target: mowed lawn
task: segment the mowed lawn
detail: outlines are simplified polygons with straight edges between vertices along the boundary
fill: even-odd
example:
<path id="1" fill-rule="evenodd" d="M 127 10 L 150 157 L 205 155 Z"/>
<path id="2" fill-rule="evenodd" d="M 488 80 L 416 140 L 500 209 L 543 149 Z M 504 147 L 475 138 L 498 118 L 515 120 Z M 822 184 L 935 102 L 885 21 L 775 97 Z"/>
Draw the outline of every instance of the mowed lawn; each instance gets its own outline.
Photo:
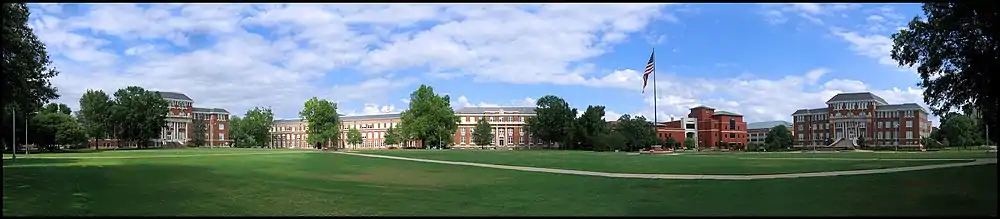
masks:
<path id="1" fill-rule="evenodd" d="M 743 153 L 710 153 L 679 155 L 639 155 L 624 153 L 578 151 L 545 151 L 535 150 L 513 151 L 465 150 L 383 150 L 381 151 L 358 151 L 363 153 L 415 158 L 507 165 L 552 168 L 589 171 L 624 173 L 698 174 L 740 175 L 745 174 L 769 174 L 856 170 L 966 162 L 972 160 L 877 160 L 862 156 L 855 160 L 833 159 L 829 160 L 819 159 L 753 159 L 757 157 L 797 157 L 820 158 L 825 156 L 815 155 L 795 156 L 801 154 L 790 154 L 753 156 Z M 971 158 L 967 157 L 948 155 L 947 158 Z M 935 158 L 929 155 L 924 158 Z M 849 156 L 839 155 L 844 158 Z"/>
<path id="2" fill-rule="evenodd" d="M 179 216 L 196 215 L 260 216 L 295 215 L 427 215 L 459 216 L 492 215 L 567 215 L 571 216 L 632 215 L 742 216 L 785 215 L 823 216 L 896 215 L 997 215 L 997 165 L 990 165 L 871 175 L 742 181 L 627 179 L 529 172 L 373 158 L 320 152 L 306 153 L 260 154 L 233 156 L 171 157 L 124 159 L 35 159 L 3 160 L 3 216 L 46 215 L 88 216 L 93 215 Z M 227 149 L 227 154 L 239 149 Z"/>

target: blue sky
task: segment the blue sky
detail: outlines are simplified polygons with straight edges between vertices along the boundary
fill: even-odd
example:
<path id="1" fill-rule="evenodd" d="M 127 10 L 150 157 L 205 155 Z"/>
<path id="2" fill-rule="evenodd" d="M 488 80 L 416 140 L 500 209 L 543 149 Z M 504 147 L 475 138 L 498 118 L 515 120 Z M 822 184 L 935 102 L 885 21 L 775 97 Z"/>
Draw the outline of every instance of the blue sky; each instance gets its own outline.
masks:
<path id="1" fill-rule="evenodd" d="M 76 108 L 81 94 L 88 89 L 102 89 L 109 92 L 128 85 L 185 93 L 196 101 L 196 106 L 225 108 L 238 115 L 255 106 L 272 107 L 279 118 L 295 117 L 305 100 L 313 96 L 338 101 L 342 113 L 354 115 L 398 112 L 406 108 L 408 95 L 421 84 L 433 85 L 436 92 L 450 94 L 453 108 L 468 106 L 528 106 L 541 96 L 552 94 L 566 99 L 573 107 L 583 109 L 590 105 L 607 105 L 609 120 L 626 113 L 653 116 L 652 84 L 641 94 L 641 72 L 652 48 L 656 49 L 657 79 L 657 110 L 660 121 L 686 115 L 689 107 L 703 105 L 744 114 L 747 121 L 789 120 L 795 109 L 823 107 L 823 102 L 839 92 L 871 91 L 892 103 L 922 102 L 921 89 L 915 85 L 919 79 L 913 69 L 898 67 L 889 57 L 891 34 L 921 13 L 919 4 L 802 4 L 561 4 L 547 5 L 425 4 L 421 5 L 273 4 L 32 4 L 31 26 L 46 46 L 61 74 L 52 80 L 62 97 L 57 100 Z"/>

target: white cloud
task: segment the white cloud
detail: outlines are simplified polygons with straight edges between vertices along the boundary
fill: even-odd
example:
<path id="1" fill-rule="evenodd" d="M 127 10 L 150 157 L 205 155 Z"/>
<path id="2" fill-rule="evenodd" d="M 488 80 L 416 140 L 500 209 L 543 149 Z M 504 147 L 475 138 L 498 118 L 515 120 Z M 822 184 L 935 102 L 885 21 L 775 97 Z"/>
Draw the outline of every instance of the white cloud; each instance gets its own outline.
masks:
<path id="1" fill-rule="evenodd" d="M 831 4 L 811 3 L 792 3 L 790 4 L 764 4 L 760 13 L 766 21 L 773 25 L 782 24 L 788 21 L 788 14 L 792 14 L 818 25 L 825 25 L 824 18 L 837 16 L 846 17 L 846 14 L 840 13 L 858 8 L 860 4 L 835 3 Z"/>
<path id="2" fill-rule="evenodd" d="M 415 67 L 428 67 L 428 77 L 446 78 L 467 75 L 478 81 L 519 83 L 579 84 L 597 86 L 624 86 L 620 78 L 591 78 L 583 76 L 595 70 L 586 60 L 606 53 L 613 44 L 624 41 L 629 34 L 640 32 L 653 20 L 678 21 L 663 5 L 637 4 L 596 5 L 547 4 L 490 5 L 476 4 L 447 5 L 435 4 L 298 4 L 234 5 L 212 4 L 102 4 L 80 5 L 81 13 L 77 15 L 63 14 L 60 5 L 31 5 L 42 10 L 33 11 L 31 25 L 53 55 L 55 65 L 63 73 L 52 80 L 62 96 L 58 101 L 74 105 L 85 89 L 101 89 L 110 92 L 129 85 L 137 85 L 151 89 L 181 92 L 191 96 L 199 106 L 223 107 L 235 112 L 262 105 L 272 107 L 279 116 L 291 116 L 301 108 L 301 102 L 314 95 L 340 102 L 386 102 L 387 94 L 419 80 L 413 76 L 392 78 L 398 71 Z M 340 78 L 341 70 L 353 70 L 364 73 L 362 79 L 329 84 L 323 81 L 327 78 Z"/>

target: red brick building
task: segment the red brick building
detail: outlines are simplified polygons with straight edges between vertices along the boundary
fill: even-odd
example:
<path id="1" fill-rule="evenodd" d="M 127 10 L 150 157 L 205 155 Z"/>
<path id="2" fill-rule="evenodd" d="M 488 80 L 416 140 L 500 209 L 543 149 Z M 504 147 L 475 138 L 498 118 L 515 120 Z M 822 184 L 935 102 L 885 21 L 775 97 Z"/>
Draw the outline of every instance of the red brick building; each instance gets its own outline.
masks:
<path id="1" fill-rule="evenodd" d="M 187 144 L 190 139 L 194 120 L 197 119 L 206 123 L 206 146 L 227 146 L 231 143 L 228 136 L 229 124 L 229 112 L 223 109 L 213 108 L 197 108 L 193 107 L 194 101 L 183 93 L 155 91 L 168 103 L 168 112 L 166 116 L 166 122 L 161 131 L 159 139 L 150 139 L 154 146 L 178 147 Z M 119 141 L 109 138 L 89 142 L 90 147 L 100 146 L 101 147 L 133 147 L 137 146 L 137 142 L 121 142 L 122 145 L 118 145 Z"/>
<path id="2" fill-rule="evenodd" d="M 852 148 L 864 145 L 875 147 L 920 147 L 920 138 L 929 135 L 931 131 L 931 126 L 928 113 L 924 108 L 914 103 L 890 105 L 882 98 L 869 92 L 860 93 L 842 93 L 836 95 L 826 102 L 827 108 L 801 109 L 792 114 L 795 126 L 793 130 L 795 147 L 815 147 Z"/>
<path id="3" fill-rule="evenodd" d="M 453 136 L 454 143 L 453 147 L 459 149 L 475 148 L 498 149 L 511 149 L 520 147 L 543 146 L 540 141 L 528 135 L 523 128 L 529 118 L 536 116 L 535 111 L 535 107 L 465 107 L 455 111 L 455 115 L 459 117 L 459 124 L 458 129 Z M 472 140 L 472 134 L 476 124 L 480 120 L 486 120 L 490 123 L 494 137 L 492 144 L 483 146 L 475 145 Z"/>
<path id="4" fill-rule="evenodd" d="M 724 111 L 717 111 L 713 108 L 703 106 L 699 106 L 690 109 L 689 115 L 685 118 L 669 122 L 661 123 L 657 129 L 658 136 L 662 139 L 674 138 L 677 141 L 683 143 L 685 138 L 693 138 L 697 140 L 697 146 L 701 148 L 724 149 L 734 150 L 737 149 L 744 149 L 748 143 L 746 125 L 741 114 Z"/>

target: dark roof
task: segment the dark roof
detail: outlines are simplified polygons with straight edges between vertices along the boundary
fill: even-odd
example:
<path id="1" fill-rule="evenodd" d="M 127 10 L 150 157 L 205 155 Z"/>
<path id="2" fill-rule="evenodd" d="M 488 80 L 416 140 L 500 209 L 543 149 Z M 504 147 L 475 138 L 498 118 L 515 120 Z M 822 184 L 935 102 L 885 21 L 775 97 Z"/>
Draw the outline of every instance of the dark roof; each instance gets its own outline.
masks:
<path id="1" fill-rule="evenodd" d="M 888 104 L 884 99 L 880 97 L 869 92 L 861 92 L 857 93 L 841 93 L 836 95 L 826 102 L 827 103 L 838 101 L 851 101 L 870 100 L 874 100 L 883 104 Z"/>
<path id="2" fill-rule="evenodd" d="M 741 115 L 736 113 L 725 111 L 716 111 L 715 110 L 714 115 L 719 115 L 736 116 L 743 116 Z"/>
<path id="3" fill-rule="evenodd" d="M 227 110 L 219 108 L 203 108 L 193 107 L 193 112 L 198 113 L 224 113 L 229 114 L 229 112 Z"/>
<path id="4" fill-rule="evenodd" d="M 926 113 L 927 111 L 922 107 L 917 104 L 913 103 L 906 103 L 904 104 L 884 105 L 878 106 L 876 107 L 876 111 L 888 111 L 907 110 L 920 110 Z"/>
<path id="5" fill-rule="evenodd" d="M 168 99 L 173 99 L 182 100 L 193 101 L 193 100 L 184 94 L 180 93 L 172 92 L 168 92 L 158 91 L 161 97 L 161 98 Z"/>
<path id="6" fill-rule="evenodd" d="M 792 124 L 788 122 L 784 121 L 766 121 L 764 122 L 760 122 L 750 123 L 746 126 L 748 130 L 753 129 L 765 129 L 772 128 L 778 125 L 783 125 L 787 127 L 792 127 Z"/>
<path id="7" fill-rule="evenodd" d="M 501 111 L 499 110 L 508 111 L 516 111 L 522 114 L 535 114 L 535 107 L 520 107 L 502 106 L 500 107 L 464 107 L 459 109 L 454 112 L 457 114 L 481 114 L 487 111 Z"/>
<path id="8" fill-rule="evenodd" d="M 392 113 L 390 114 L 382 114 L 368 115 L 348 116 L 344 116 L 340 118 L 343 120 L 353 120 L 374 119 L 393 118 L 397 118 L 401 117 L 401 113 Z"/>
<path id="9" fill-rule="evenodd" d="M 707 107 L 709 106 L 700 105 L 692 108 L 691 109 L 705 108 L 708 109 L 713 109 L 713 110 L 716 108 Z"/>
<path id="10" fill-rule="evenodd" d="M 300 122 L 304 120 L 300 118 L 293 118 L 291 119 L 276 119 L 272 121 L 276 123 L 279 122 Z"/>
<path id="11" fill-rule="evenodd" d="M 793 115 L 811 114 L 826 113 L 828 109 L 826 108 L 818 108 L 814 109 L 801 109 L 796 111 L 791 115 L 795 116 Z"/>

